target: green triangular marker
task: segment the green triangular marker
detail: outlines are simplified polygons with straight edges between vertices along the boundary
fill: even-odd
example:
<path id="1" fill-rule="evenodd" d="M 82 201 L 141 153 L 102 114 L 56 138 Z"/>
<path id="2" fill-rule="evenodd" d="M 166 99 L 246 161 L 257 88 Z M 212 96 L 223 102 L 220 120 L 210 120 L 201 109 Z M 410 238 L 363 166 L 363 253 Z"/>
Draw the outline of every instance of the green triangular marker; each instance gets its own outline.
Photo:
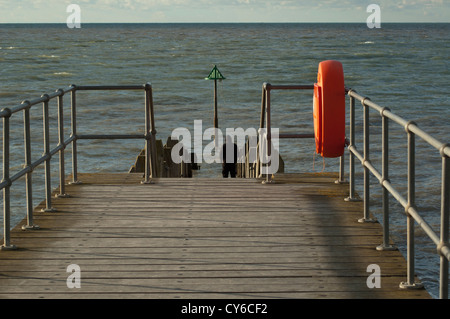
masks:
<path id="1" fill-rule="evenodd" d="M 226 79 L 221 73 L 217 67 L 216 64 L 208 76 L 205 80 L 222 80 Z"/>

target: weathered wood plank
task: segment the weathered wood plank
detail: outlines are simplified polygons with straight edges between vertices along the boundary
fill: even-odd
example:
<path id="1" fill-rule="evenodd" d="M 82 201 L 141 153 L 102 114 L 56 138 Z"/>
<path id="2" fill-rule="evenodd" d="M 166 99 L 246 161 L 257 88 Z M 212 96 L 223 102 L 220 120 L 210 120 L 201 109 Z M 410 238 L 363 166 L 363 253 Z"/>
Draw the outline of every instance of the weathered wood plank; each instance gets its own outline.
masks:
<path id="1" fill-rule="evenodd" d="M 35 221 L 42 229 L 33 231 L 20 231 L 21 222 L 12 232 L 12 242 L 20 248 L 16 251 L 0 251 L 0 297 L 19 298 L 294 298 L 430 298 L 426 291 L 402 291 L 397 285 L 406 278 L 406 262 L 399 252 L 374 250 L 382 242 L 380 224 L 361 224 L 356 221 L 362 214 L 362 203 L 347 203 L 342 199 L 347 196 L 347 186 L 334 183 L 336 174 L 285 174 L 275 176 L 276 184 L 263 185 L 257 180 L 229 179 L 155 179 L 155 184 L 141 185 L 142 174 L 80 174 L 81 185 L 67 185 L 66 189 L 71 198 L 54 198 L 53 205 L 57 212 L 42 213 L 43 202 L 35 208 Z M 366 282 L 368 275 L 367 266 L 371 264 L 377 264 L 382 268 L 381 289 L 368 289 Z M 81 266 L 81 289 L 69 289 L 66 284 L 67 268 L 71 263 Z"/>
<path id="2" fill-rule="evenodd" d="M 409 292 L 391 293 L 387 292 L 383 295 L 375 294 L 372 292 L 360 292 L 356 293 L 352 292 L 341 291 L 339 292 L 290 292 L 280 293 L 276 292 L 266 293 L 236 293 L 232 292 L 222 293 L 208 293 L 208 299 L 223 299 L 221 300 L 236 299 L 242 300 L 251 299 L 289 299 L 295 306 L 295 302 L 291 299 L 375 299 L 423 299 L 422 294 L 415 292 Z M 205 293 L 192 293 L 188 292 L 178 293 L 130 293 L 126 294 L 120 293 L 105 293 L 101 294 L 95 293 L 84 293 L 76 291 L 68 291 L 70 292 L 56 294 L 48 293 L 18 293 L 0 294 L 0 298 L 29 299 L 65 299 L 74 298 L 82 300 L 85 299 L 93 300 L 106 298 L 111 300 L 120 299 L 128 300 L 135 299 L 186 300 L 205 299 Z M 177 312 L 181 312 L 181 309 L 176 309 Z"/>
<path id="3" fill-rule="evenodd" d="M 385 299 L 422 299 L 423 295 L 419 292 L 413 291 L 390 292 L 388 291 L 382 294 L 378 294 L 373 292 L 350 292 L 346 291 L 330 292 L 294 292 L 290 291 L 288 292 L 240 293 L 234 292 L 216 293 L 207 293 L 207 299 L 220 299 L 224 300 L 231 299 L 289 299 L 292 303 L 292 299 Z M 168 299 L 172 300 L 177 299 L 183 300 L 194 299 L 205 299 L 205 293 L 189 292 L 170 293 L 163 292 L 151 293 L 147 292 L 143 293 L 116 293 L 112 292 L 98 293 L 85 293 L 78 291 L 71 290 L 71 291 L 55 294 L 50 292 L 42 293 L 31 292 L 0 294 L 0 298 L 31 299 L 67 299 L 71 298 L 82 299 L 127 299 Z M 177 311 L 182 312 L 178 308 Z"/>

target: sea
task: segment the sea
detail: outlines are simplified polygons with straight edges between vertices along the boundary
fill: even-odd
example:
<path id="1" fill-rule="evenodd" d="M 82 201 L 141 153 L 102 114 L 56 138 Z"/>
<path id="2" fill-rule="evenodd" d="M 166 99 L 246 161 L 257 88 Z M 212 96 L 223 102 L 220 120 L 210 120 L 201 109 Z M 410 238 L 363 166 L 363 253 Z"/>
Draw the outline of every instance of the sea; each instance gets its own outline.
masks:
<path id="1" fill-rule="evenodd" d="M 370 28 L 364 23 L 301 23 L 195 24 L 81 24 L 81 28 L 68 28 L 66 24 L 0 24 L 0 108 L 17 106 L 24 100 L 32 100 L 70 85 L 152 85 L 157 136 L 164 143 L 176 128 L 185 128 L 194 133 L 194 120 L 201 120 L 203 130 L 213 127 L 214 109 L 214 82 L 206 78 L 215 65 L 225 78 L 217 83 L 218 127 L 225 133 L 227 128 L 258 128 L 261 114 L 261 98 L 263 82 L 275 85 L 312 85 L 317 79 L 318 64 L 325 60 L 337 60 L 343 63 L 345 85 L 407 120 L 414 120 L 421 129 L 442 142 L 450 142 L 449 64 L 450 23 L 383 23 L 380 28 Z M 144 132 L 144 91 L 78 91 L 77 96 L 78 134 L 132 134 Z M 438 151 L 416 137 L 416 202 L 419 211 L 438 234 L 440 221 L 441 159 Z M 78 172 L 127 172 L 144 146 L 143 140 L 83 141 L 78 142 Z M 271 96 L 272 110 L 272 127 L 278 128 L 280 133 L 313 133 L 313 91 L 273 91 Z M 315 155 L 314 139 L 282 139 L 280 143 L 280 153 L 284 161 L 285 172 L 337 172 L 340 160 Z M 416 228 L 416 272 L 432 296 L 438 298 L 439 259 L 435 246 L 421 230 Z M 390 122 L 390 180 L 406 198 L 407 182 L 407 139 L 404 128 Z M 11 117 L 11 176 L 24 166 L 23 115 L 18 113 Z M 391 236 L 402 253 L 406 255 L 406 217 L 403 209 L 391 196 L 390 205 Z M 381 119 L 377 112 L 370 111 L 370 154 L 374 165 L 381 171 Z M 31 109 L 32 131 L 32 157 L 35 162 L 43 153 L 42 105 L 36 105 Z M 24 180 L 20 178 L 12 187 L 12 227 L 26 216 Z M 381 191 L 378 181 L 372 176 L 370 190 L 371 211 L 382 222 Z M 33 199 L 35 206 L 44 199 L 44 170 L 41 165 L 33 172 Z M 56 99 L 50 102 L 50 143 L 52 148 L 58 144 Z M 200 170 L 194 172 L 194 178 L 220 177 L 220 166 L 200 162 Z M 362 151 L 362 106 L 356 103 L 356 132 L 357 148 Z M 64 96 L 65 138 L 70 137 L 70 93 Z M 52 159 L 52 187 L 58 187 L 58 155 Z M 359 164 L 356 169 L 357 192 L 362 195 L 363 175 Z M 66 174 L 71 172 L 71 147 L 66 148 Z M 212 142 L 206 139 L 200 147 Z M 345 168 L 348 173 L 348 155 Z"/>

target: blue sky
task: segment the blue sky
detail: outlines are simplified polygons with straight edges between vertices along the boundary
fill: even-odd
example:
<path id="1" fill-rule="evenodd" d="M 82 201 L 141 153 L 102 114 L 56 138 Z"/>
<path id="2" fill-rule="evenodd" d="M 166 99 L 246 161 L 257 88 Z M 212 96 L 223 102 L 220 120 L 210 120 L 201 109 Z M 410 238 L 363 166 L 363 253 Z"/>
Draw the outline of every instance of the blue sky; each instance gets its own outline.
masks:
<path id="1" fill-rule="evenodd" d="M 369 4 L 378 4 L 381 9 L 381 23 L 386 22 L 450 22 L 450 0 L 327 0 L 323 1 L 307 0 L 283 0 L 279 1 L 265 0 L 68 0 L 0 0 L 0 23 L 37 23 L 45 22 L 54 23 L 65 23 L 70 13 L 66 13 L 67 6 L 72 3 L 81 6 L 81 23 L 128 22 L 276 22 L 358 22 L 365 23 L 367 18 L 372 13 L 367 13 L 366 9 Z"/>

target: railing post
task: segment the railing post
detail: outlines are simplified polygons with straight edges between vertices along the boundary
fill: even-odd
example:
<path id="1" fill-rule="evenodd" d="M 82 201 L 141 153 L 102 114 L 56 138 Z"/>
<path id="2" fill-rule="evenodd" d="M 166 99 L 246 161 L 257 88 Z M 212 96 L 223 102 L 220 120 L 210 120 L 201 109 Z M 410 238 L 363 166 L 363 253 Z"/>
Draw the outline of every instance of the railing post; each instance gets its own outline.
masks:
<path id="1" fill-rule="evenodd" d="M 77 105 L 76 100 L 76 92 L 77 90 L 75 85 L 71 86 L 75 88 L 71 92 L 71 136 L 74 137 L 74 138 L 72 142 L 72 181 L 68 183 L 71 184 L 80 184 L 82 183 L 78 180 L 77 171 L 78 173 L 77 164 L 77 133 L 76 110 Z"/>
<path id="2" fill-rule="evenodd" d="M 32 171 L 30 170 L 25 174 L 26 192 L 27 218 L 27 224 L 22 226 L 22 230 L 28 230 L 39 229 L 39 226 L 34 224 L 33 217 L 33 213 L 34 207 L 33 207 L 32 184 Z M 21 103 L 29 105 L 24 109 L 23 113 L 24 117 L 24 135 L 25 157 L 25 166 L 30 167 L 32 163 L 31 154 L 31 141 L 30 108 L 30 101 L 24 101 Z"/>
<path id="3" fill-rule="evenodd" d="M 52 207 L 52 202 L 51 192 L 52 194 L 51 185 L 51 159 L 50 148 L 49 125 L 49 98 L 48 94 L 44 94 L 41 96 L 47 99 L 43 103 L 43 118 L 44 140 L 44 156 L 46 157 L 45 164 L 45 185 L 46 203 L 46 207 L 41 210 L 44 212 L 53 212 L 57 211 Z"/>
<path id="4" fill-rule="evenodd" d="M 369 112 L 369 107 L 365 105 L 365 100 L 369 100 L 368 98 L 364 98 L 362 101 L 364 112 L 364 119 L 363 123 L 364 129 L 364 159 L 363 163 L 364 171 L 364 217 L 358 220 L 362 223 L 365 222 L 375 222 L 375 220 L 370 218 L 370 171 L 366 164 L 370 161 L 369 150 L 370 149 L 369 144 L 370 136 L 369 138 L 370 133 Z"/>
<path id="5" fill-rule="evenodd" d="M 268 82 L 266 85 L 266 99 L 265 97 L 266 105 L 266 120 L 267 132 L 266 130 L 267 138 L 267 145 L 266 149 L 267 153 L 267 159 L 271 157 L 272 150 L 271 139 L 271 107 L 270 96 L 271 86 Z M 266 179 L 261 183 L 268 184 L 273 182 L 273 181 L 270 174 L 266 173 Z M 267 166 L 270 163 L 266 163 Z"/>
<path id="6" fill-rule="evenodd" d="M 383 251 L 390 250 L 397 250 L 396 246 L 390 244 L 389 217 L 389 193 L 383 182 L 389 182 L 389 119 L 384 115 L 384 111 L 389 109 L 384 107 L 380 114 L 382 117 L 382 178 L 381 182 L 382 190 L 382 199 L 383 221 L 383 242 L 381 245 L 377 246 L 377 250 Z"/>
<path id="7" fill-rule="evenodd" d="M 350 96 L 350 143 L 348 147 L 349 151 L 349 197 L 345 198 L 345 201 L 361 201 L 355 194 L 355 156 L 351 150 L 355 145 L 355 98 L 352 96 Z M 350 94 L 353 90 L 350 90 L 349 93 Z"/>
<path id="8" fill-rule="evenodd" d="M 153 140 L 151 130 L 151 119 L 152 105 L 151 86 L 148 82 L 144 85 L 145 93 L 145 166 L 144 181 L 141 182 L 144 184 L 152 184 L 151 177 L 153 178 L 155 176 L 153 172 L 154 168 L 154 164 L 152 162 L 153 154 Z"/>
<path id="9" fill-rule="evenodd" d="M 260 126 L 259 129 L 261 130 L 264 128 L 266 108 L 266 89 L 267 83 L 263 83 L 262 89 L 261 108 Z M 263 141 L 259 140 L 257 142 L 257 156 L 254 177 L 257 178 L 261 177 L 261 167 L 260 155 L 259 151 L 261 150 L 262 142 Z M 258 139 L 260 136 L 260 134 L 258 134 Z"/>
<path id="10" fill-rule="evenodd" d="M 3 178 L 2 182 L 6 182 L 8 184 L 3 188 L 4 224 L 4 242 L 2 246 L 1 245 L 1 250 L 13 250 L 18 248 L 14 245 L 10 245 L 10 216 L 11 212 L 10 207 L 10 188 L 11 184 L 9 168 L 10 168 L 9 162 L 10 160 L 10 123 L 11 111 L 8 107 L 2 110 L 7 112 L 3 119 Z"/>
<path id="11" fill-rule="evenodd" d="M 59 146 L 63 146 L 59 152 L 59 169 L 60 191 L 56 196 L 61 197 L 65 198 L 70 196 L 65 192 L 65 162 L 64 151 L 66 146 L 64 140 L 64 125 L 63 106 L 63 102 L 64 90 L 62 89 L 57 90 L 60 94 L 58 97 L 58 120 L 59 142 Z"/>
<path id="12" fill-rule="evenodd" d="M 147 87 L 149 88 L 148 93 L 149 91 L 149 98 L 150 116 L 151 132 L 151 173 L 152 178 L 156 178 L 157 177 L 156 154 L 156 135 L 157 133 L 155 125 L 154 114 L 153 94 L 152 87 L 150 83 L 147 83 Z"/>
<path id="13" fill-rule="evenodd" d="M 335 181 L 336 185 L 337 184 L 345 183 L 345 151 L 340 158 L 340 162 L 339 175 L 338 180 Z"/>
<path id="14" fill-rule="evenodd" d="M 262 90 L 261 107 L 260 127 L 260 128 L 264 128 L 264 123 L 266 108 L 266 83 L 264 83 L 263 86 Z"/>
<path id="15" fill-rule="evenodd" d="M 449 157 L 444 154 L 444 149 L 449 146 L 445 144 L 441 149 L 442 163 L 442 176 L 441 199 L 441 220 L 440 239 L 440 243 L 438 248 L 438 252 L 440 255 L 440 299 L 448 299 L 449 271 L 449 260 L 443 254 L 443 248 L 445 247 L 449 248 L 449 236 L 450 202 L 450 161 Z"/>
<path id="16" fill-rule="evenodd" d="M 415 220 L 409 213 L 409 209 L 415 207 L 415 134 L 409 130 L 409 125 L 416 124 L 411 121 L 404 126 L 408 136 L 408 195 L 407 193 L 408 201 L 405 211 L 407 218 L 407 282 L 401 282 L 399 286 L 404 289 L 418 289 L 423 288 L 423 284 L 414 282 L 415 278 L 415 232 L 414 228 Z"/>

